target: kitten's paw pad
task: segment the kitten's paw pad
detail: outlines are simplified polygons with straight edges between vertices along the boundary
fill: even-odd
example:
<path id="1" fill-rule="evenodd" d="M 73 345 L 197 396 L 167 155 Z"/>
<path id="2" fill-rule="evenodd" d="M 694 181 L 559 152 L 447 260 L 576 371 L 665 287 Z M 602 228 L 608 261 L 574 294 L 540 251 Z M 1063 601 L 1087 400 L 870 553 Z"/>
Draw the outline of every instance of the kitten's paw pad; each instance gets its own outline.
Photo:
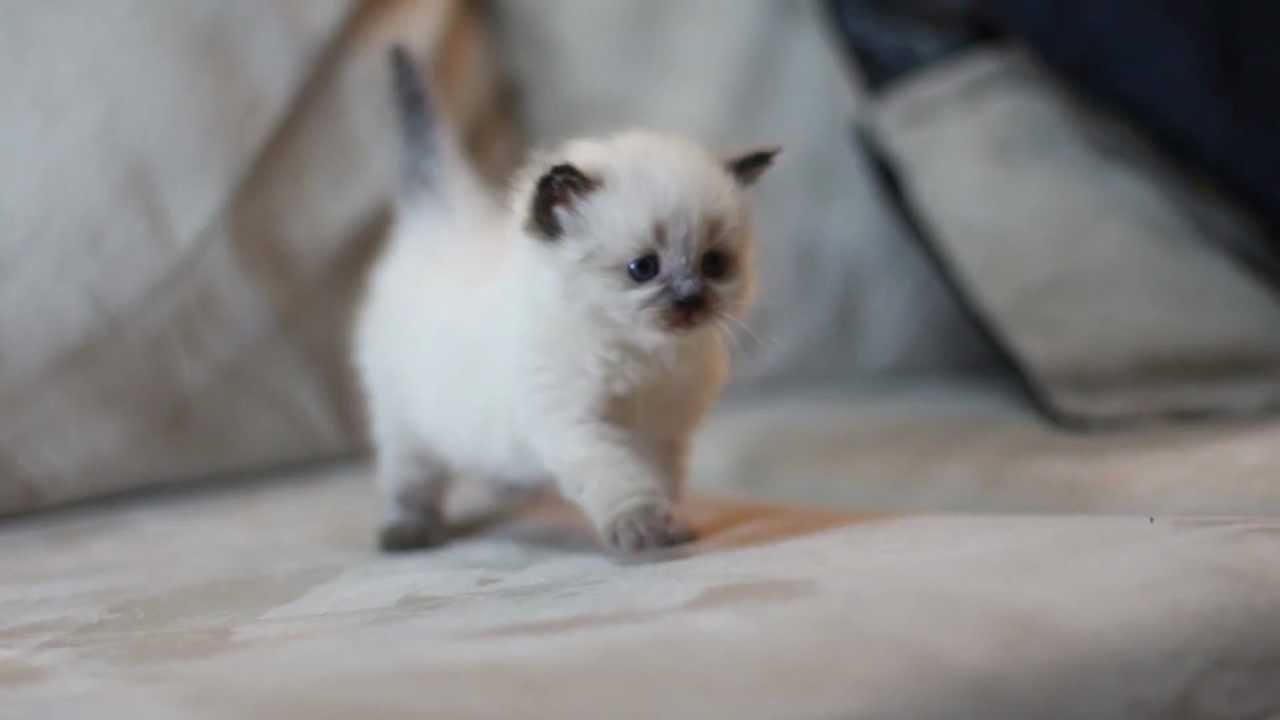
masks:
<path id="1" fill-rule="evenodd" d="M 614 551 L 627 554 L 638 553 L 673 546 L 694 540 L 694 532 L 675 517 L 669 507 L 662 505 L 642 505 L 617 515 L 606 525 L 602 534 L 606 544 Z"/>
<path id="2" fill-rule="evenodd" d="M 444 543 L 447 538 L 447 532 L 443 523 L 438 520 L 399 521 L 385 525 L 378 531 L 378 547 L 385 552 L 403 552 L 434 547 Z"/>

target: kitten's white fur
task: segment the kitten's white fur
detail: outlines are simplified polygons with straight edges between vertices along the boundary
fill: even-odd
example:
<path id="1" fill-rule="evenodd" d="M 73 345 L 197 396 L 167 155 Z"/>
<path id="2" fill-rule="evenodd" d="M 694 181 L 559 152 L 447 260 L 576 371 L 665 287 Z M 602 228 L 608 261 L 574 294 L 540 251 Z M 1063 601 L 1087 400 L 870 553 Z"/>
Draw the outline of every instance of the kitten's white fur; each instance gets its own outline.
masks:
<path id="1" fill-rule="evenodd" d="M 752 288 L 751 238 L 742 182 L 707 151 L 682 138 L 634 130 L 605 139 L 573 141 L 554 154 L 532 161 L 516 182 L 507 208 L 484 193 L 455 148 L 443 148 L 441 187 L 403 200 L 388 248 L 373 270 L 355 336 L 355 360 L 367 401 L 384 512 L 383 545 L 391 548 L 430 544 L 440 538 L 440 504 L 450 484 L 464 481 L 530 486 L 552 483 L 583 511 L 611 548 L 632 552 L 681 541 L 687 534 L 672 512 L 684 479 L 690 436 L 724 384 L 729 364 L 719 321 L 745 313 Z M 655 247 L 657 232 L 666 240 L 658 255 L 665 265 L 693 265 L 712 244 L 731 255 L 734 271 L 721 282 L 709 283 L 714 316 L 688 330 L 672 329 L 662 283 L 638 284 L 628 276 L 627 263 Z M 564 232 L 548 239 L 529 224 L 529 210 L 540 176 L 555 163 L 571 163 L 600 186 L 554 213 Z"/>

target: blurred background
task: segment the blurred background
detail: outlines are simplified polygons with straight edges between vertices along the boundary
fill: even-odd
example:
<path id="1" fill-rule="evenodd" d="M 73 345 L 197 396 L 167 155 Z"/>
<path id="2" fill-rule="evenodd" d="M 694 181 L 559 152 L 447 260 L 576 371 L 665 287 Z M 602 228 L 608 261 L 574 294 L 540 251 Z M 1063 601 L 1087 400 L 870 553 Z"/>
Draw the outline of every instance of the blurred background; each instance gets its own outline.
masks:
<path id="1" fill-rule="evenodd" d="M 0 0 L 0 718 L 703 717 L 1027 718 L 1225 718 L 1280 718 L 1280 378 L 1280 2 L 1237 0 Z M 380 555 L 363 420 L 348 358 L 352 311 L 389 226 L 399 142 L 387 68 L 391 43 L 410 47 L 481 173 L 498 188 L 531 148 L 638 124 L 689 134 L 718 149 L 777 143 L 786 151 L 756 187 L 760 301 L 736 343 L 734 382 L 697 439 L 685 513 L 699 536 L 667 563 L 611 562 L 576 512 L 542 505 L 433 552 Z"/>
<path id="2" fill-rule="evenodd" d="M 636 124 L 681 131 L 722 149 L 775 141 L 787 152 L 759 189 L 761 301 L 739 343 L 736 381 L 699 446 L 694 482 L 703 489 L 864 509 L 1139 511 L 1280 511 L 1280 426 L 1268 415 L 1280 402 L 1280 313 L 1276 229 L 1280 216 L 1278 6 L 1240 1 L 970 0 L 611 0 L 225 0 L 217 3 L 69 0 L 8 4 L 0 28 L 0 446 L 0 513 L 13 513 L 160 484 L 236 478 L 360 457 L 365 441 L 346 356 L 350 313 L 387 225 L 397 146 L 386 69 L 387 46 L 399 41 L 413 48 L 483 173 L 499 186 L 529 148 Z"/>

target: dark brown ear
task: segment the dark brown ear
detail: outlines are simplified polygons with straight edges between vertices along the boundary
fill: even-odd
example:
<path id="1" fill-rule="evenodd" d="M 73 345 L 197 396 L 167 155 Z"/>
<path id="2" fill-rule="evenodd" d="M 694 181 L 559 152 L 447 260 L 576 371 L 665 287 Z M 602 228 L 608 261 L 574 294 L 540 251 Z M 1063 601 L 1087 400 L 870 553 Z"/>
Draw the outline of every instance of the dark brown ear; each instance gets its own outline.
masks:
<path id="1" fill-rule="evenodd" d="M 745 187 L 752 185 L 772 164 L 775 158 L 781 151 L 781 147 L 777 146 L 758 148 L 736 156 L 725 161 L 725 166 L 729 173 L 734 176 L 740 186 Z"/>
<path id="2" fill-rule="evenodd" d="M 538 179 L 535 189 L 528 224 L 531 231 L 549 240 L 557 239 L 564 232 L 558 212 L 571 208 L 574 203 L 600 187 L 600 182 L 588 176 L 572 164 L 562 163 L 554 166 Z"/>

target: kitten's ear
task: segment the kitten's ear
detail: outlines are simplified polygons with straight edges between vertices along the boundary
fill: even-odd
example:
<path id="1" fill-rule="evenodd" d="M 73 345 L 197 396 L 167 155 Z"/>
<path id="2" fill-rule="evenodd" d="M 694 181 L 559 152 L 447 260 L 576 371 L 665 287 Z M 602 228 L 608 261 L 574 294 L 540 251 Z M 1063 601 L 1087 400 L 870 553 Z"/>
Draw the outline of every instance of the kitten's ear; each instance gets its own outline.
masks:
<path id="1" fill-rule="evenodd" d="M 561 163 L 552 167 L 540 177 L 535 186 L 528 224 L 532 232 L 549 240 L 557 239 L 563 232 L 560 214 L 572 208 L 573 204 L 600 187 L 600 181 L 589 177 L 575 166 L 568 163 Z"/>
<path id="2" fill-rule="evenodd" d="M 752 185 L 772 164 L 775 158 L 781 151 L 781 146 L 767 146 L 736 155 L 728 159 L 724 163 L 725 168 L 736 180 L 740 187 L 745 187 Z"/>

